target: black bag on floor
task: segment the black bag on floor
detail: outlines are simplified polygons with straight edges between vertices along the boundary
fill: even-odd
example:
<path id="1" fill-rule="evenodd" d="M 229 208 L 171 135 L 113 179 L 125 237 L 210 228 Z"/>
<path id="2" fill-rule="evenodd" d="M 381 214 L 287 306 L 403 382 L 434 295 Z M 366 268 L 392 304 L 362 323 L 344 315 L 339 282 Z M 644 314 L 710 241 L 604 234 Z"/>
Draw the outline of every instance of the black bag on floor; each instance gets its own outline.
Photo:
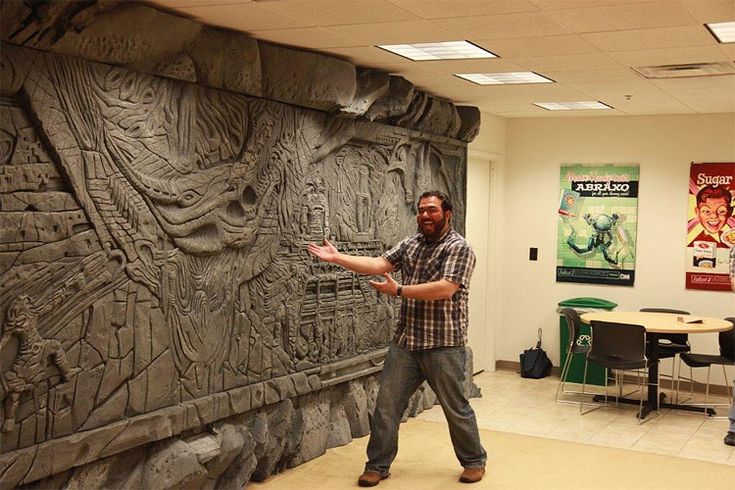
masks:
<path id="1" fill-rule="evenodd" d="M 539 327 L 538 332 L 538 339 L 535 348 L 527 349 L 520 355 L 520 371 L 521 377 L 537 379 L 545 377 L 549 375 L 552 368 L 552 363 L 545 352 L 541 347 L 542 331 Z"/>

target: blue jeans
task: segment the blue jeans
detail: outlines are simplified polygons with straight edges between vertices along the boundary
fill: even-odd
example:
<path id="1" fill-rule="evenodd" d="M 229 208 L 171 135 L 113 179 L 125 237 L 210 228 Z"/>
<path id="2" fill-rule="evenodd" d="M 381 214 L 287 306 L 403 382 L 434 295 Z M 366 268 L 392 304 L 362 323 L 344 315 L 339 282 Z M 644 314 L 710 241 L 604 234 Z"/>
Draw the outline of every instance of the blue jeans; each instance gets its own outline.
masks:
<path id="1" fill-rule="evenodd" d="M 730 426 L 729 428 L 729 432 L 735 432 L 735 381 L 733 384 L 733 397 L 732 404 L 729 417 Z"/>
<path id="2" fill-rule="evenodd" d="M 398 432 L 401 419 L 410 398 L 425 379 L 435 392 L 448 422 L 451 439 L 457 459 L 463 467 L 485 467 L 487 456 L 481 443 L 475 415 L 463 391 L 465 372 L 466 348 L 462 346 L 413 351 L 391 344 L 386 356 L 374 413 L 371 422 L 371 432 L 367 450 L 368 459 L 365 468 L 387 474 L 398 450 Z"/>

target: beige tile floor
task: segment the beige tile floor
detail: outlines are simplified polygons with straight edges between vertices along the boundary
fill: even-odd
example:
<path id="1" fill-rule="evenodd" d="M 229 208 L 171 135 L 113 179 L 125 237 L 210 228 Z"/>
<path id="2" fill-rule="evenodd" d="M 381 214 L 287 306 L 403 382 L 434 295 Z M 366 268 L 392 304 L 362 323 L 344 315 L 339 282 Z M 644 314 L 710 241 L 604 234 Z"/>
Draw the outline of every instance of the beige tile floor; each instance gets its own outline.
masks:
<path id="1" fill-rule="evenodd" d="M 557 404 L 554 399 L 558 381 L 558 377 L 549 377 L 539 380 L 524 379 L 512 371 L 500 370 L 493 373 L 481 373 L 475 376 L 475 382 L 482 392 L 482 397 L 471 400 L 480 427 L 488 429 L 602 446 L 613 447 L 707 461 L 735 466 L 735 448 L 724 445 L 723 439 L 729 425 L 726 415 L 730 411 L 724 407 L 718 408 L 718 413 L 724 418 L 705 418 L 702 414 L 663 409 L 659 416 L 639 426 L 636 416 L 636 407 L 631 405 L 620 405 L 607 407 L 580 416 L 578 404 Z M 418 416 L 420 420 L 444 422 L 444 416 L 438 405 Z M 727 403 L 725 397 L 714 400 L 720 403 Z M 704 397 L 696 395 L 693 402 L 701 401 Z M 492 440 L 484 444 L 492 451 Z M 576 385 L 568 385 L 566 389 L 575 389 Z M 593 387 L 600 392 L 602 387 Z"/>

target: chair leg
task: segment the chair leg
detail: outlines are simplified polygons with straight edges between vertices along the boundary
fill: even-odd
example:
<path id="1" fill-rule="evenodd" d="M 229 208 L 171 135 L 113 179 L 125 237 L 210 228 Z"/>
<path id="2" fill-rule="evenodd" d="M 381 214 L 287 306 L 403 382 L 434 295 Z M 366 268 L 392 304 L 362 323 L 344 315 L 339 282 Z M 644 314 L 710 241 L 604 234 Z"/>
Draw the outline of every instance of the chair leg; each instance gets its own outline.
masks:
<path id="1" fill-rule="evenodd" d="M 723 376 L 727 385 L 728 398 L 729 400 L 733 400 L 734 399 L 733 394 L 733 388 L 731 384 L 726 382 L 728 381 L 727 373 L 724 363 L 722 366 L 723 372 Z"/>
<path id="2" fill-rule="evenodd" d="M 704 414 L 706 418 L 708 415 L 707 411 L 708 405 L 708 399 L 710 383 L 710 379 L 711 365 L 709 365 L 707 371 L 707 376 L 705 393 L 704 410 Z"/>
<path id="3" fill-rule="evenodd" d="M 649 381 L 651 380 L 646 380 L 645 374 L 642 380 L 639 385 L 637 381 L 636 387 L 640 386 L 639 387 L 640 391 L 640 396 L 638 422 L 639 425 L 643 423 L 643 421 L 640 415 L 642 413 L 643 409 L 644 394 L 643 387 L 643 381 Z M 640 370 L 636 370 L 638 375 L 638 380 L 641 380 L 640 375 Z M 645 367 L 644 370 L 646 369 Z"/>
<path id="4" fill-rule="evenodd" d="M 571 348 L 567 352 L 566 358 L 560 374 L 560 382 L 555 395 L 555 401 L 559 402 L 561 393 L 565 392 L 565 388 L 564 388 L 570 367 L 573 354 L 571 352 Z"/>
<path id="5" fill-rule="evenodd" d="M 589 360 L 585 359 L 585 369 L 583 375 L 583 379 L 582 394 L 580 397 L 580 415 L 584 414 L 583 413 L 583 410 L 584 396 L 586 389 L 586 383 L 587 373 L 588 361 Z"/>
<path id="6" fill-rule="evenodd" d="M 674 370 L 677 365 L 678 367 L 675 380 L 673 378 L 671 384 L 673 392 L 674 387 L 674 383 L 676 380 L 676 390 L 673 398 L 673 402 L 678 405 L 679 397 L 679 391 L 681 371 L 681 365 L 682 361 L 679 355 L 674 358 L 679 360 L 677 364 L 676 362 L 676 366 L 672 366 L 672 375 Z"/>
<path id="7" fill-rule="evenodd" d="M 588 362 L 589 361 L 585 360 L 585 368 L 583 376 L 583 383 L 582 390 L 580 398 L 580 416 L 596 410 L 602 406 L 598 405 L 591 409 L 586 411 L 583 410 L 584 402 L 584 397 L 586 393 L 586 382 L 587 374 Z M 605 372 L 605 406 L 607 406 L 607 399 L 608 381 L 607 379 L 608 375 L 608 371 L 606 367 Z"/>

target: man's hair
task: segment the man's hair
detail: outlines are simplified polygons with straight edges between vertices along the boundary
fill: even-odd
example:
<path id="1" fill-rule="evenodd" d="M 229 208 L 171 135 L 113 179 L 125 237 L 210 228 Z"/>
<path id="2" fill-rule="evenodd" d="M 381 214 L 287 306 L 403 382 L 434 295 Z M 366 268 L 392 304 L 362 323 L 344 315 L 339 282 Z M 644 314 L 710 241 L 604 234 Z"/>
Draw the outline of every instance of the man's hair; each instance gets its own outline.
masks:
<path id="1" fill-rule="evenodd" d="M 708 199 L 723 199 L 725 202 L 730 212 L 732 211 L 732 194 L 728 189 L 724 187 L 708 185 L 702 188 L 698 193 L 696 197 L 696 203 L 697 207 Z"/>
<path id="2" fill-rule="evenodd" d="M 425 198 L 432 197 L 437 197 L 441 202 L 443 212 L 454 210 L 452 204 L 448 196 L 444 193 L 440 191 L 436 190 L 430 190 L 432 191 L 427 191 L 420 195 L 417 207 L 421 200 Z"/>

